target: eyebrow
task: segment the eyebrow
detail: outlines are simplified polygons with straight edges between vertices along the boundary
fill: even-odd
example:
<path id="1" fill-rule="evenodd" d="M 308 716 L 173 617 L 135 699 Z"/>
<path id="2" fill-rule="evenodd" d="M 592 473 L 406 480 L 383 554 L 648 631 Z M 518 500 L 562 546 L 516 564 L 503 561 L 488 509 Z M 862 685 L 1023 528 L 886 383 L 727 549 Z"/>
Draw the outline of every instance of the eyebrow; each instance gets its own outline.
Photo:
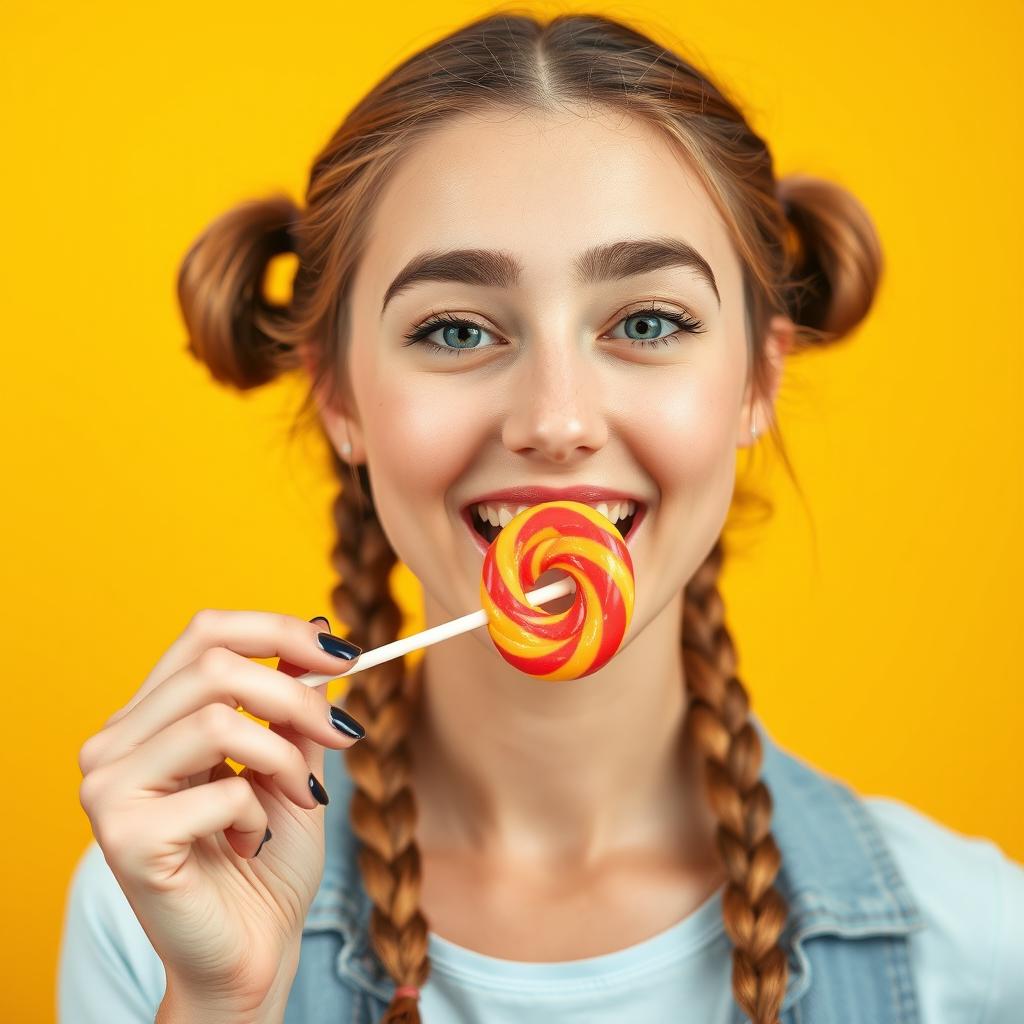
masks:
<path id="1" fill-rule="evenodd" d="M 592 247 L 579 254 L 574 261 L 575 283 L 579 286 L 621 279 L 670 267 L 682 267 L 695 271 L 712 289 L 720 306 L 721 300 L 713 272 L 705 259 L 691 246 L 680 238 L 625 239 Z M 461 283 L 470 285 L 509 288 L 519 285 L 524 268 L 518 259 L 510 253 L 484 249 L 456 249 L 421 253 L 408 262 L 387 288 L 381 310 L 381 317 L 392 298 L 416 283 L 428 281 Z"/>

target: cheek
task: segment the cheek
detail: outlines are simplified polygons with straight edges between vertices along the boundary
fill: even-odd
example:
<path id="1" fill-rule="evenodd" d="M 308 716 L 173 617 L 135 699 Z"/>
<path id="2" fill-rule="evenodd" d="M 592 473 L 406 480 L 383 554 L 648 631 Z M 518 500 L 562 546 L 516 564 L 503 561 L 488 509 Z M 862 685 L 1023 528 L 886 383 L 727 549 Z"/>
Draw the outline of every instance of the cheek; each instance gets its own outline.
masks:
<path id="1" fill-rule="evenodd" d="M 387 477 L 407 495 L 438 496 L 464 471 L 473 453 L 479 449 L 481 431 L 486 431 L 489 422 L 483 403 L 474 402 L 468 383 L 464 389 L 453 385 L 454 376 L 422 374 L 401 376 L 397 373 L 378 387 L 373 409 L 367 411 L 376 435 L 367 440 L 373 454 L 373 463 L 388 467 Z"/>
<path id="2" fill-rule="evenodd" d="M 657 608 L 690 579 L 722 532 L 735 488 L 735 434 L 742 393 L 742 376 L 726 366 L 694 363 L 678 367 L 672 378 L 648 389 L 647 403 L 639 407 L 650 411 L 637 423 L 634 417 L 630 445 L 638 452 L 659 491 L 659 508 L 653 524 L 652 542 L 661 566 L 655 591 L 645 596 Z"/>
<path id="3" fill-rule="evenodd" d="M 630 403 L 633 410 L 627 419 L 630 424 L 630 445 L 638 452 L 661 490 L 663 501 L 672 501 L 681 491 L 692 499 L 702 493 L 703 487 L 721 479 L 731 481 L 736 428 L 742 384 L 741 378 L 724 364 L 707 361 L 675 366 L 657 381 L 649 380 L 644 387 L 644 400 Z"/>
<path id="4" fill-rule="evenodd" d="M 414 375 L 395 373 L 380 375 L 371 398 L 363 403 L 367 455 L 378 513 L 387 535 L 400 557 L 409 562 L 410 552 L 436 549 L 438 538 L 450 524 L 444 502 L 448 489 L 463 475 L 479 451 L 481 443 L 479 432 L 486 429 L 488 421 L 484 410 L 476 407 L 464 391 L 452 386 L 453 377 L 423 373 Z"/>

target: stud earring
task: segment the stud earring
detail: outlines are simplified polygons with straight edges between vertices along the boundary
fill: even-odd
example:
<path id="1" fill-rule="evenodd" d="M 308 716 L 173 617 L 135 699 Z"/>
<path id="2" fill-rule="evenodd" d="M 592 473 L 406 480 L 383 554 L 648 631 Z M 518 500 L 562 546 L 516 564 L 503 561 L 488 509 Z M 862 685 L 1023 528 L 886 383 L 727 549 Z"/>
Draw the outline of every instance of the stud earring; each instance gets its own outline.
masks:
<path id="1" fill-rule="evenodd" d="M 342 443 L 341 448 L 341 454 L 347 457 L 352 454 L 352 445 L 347 441 Z"/>
<path id="2" fill-rule="evenodd" d="M 756 441 L 758 436 L 758 432 L 757 428 L 755 424 L 755 416 L 756 414 L 752 412 L 751 423 L 751 433 L 752 441 Z"/>

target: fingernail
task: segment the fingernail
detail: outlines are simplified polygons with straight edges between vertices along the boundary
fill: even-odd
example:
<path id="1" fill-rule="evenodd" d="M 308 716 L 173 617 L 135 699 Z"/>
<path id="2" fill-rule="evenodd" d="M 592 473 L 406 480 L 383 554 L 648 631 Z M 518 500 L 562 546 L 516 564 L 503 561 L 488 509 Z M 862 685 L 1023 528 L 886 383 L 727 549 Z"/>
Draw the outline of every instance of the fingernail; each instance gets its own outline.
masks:
<path id="1" fill-rule="evenodd" d="M 339 731 L 358 740 L 365 736 L 365 728 L 352 716 L 338 706 L 331 705 L 329 713 L 332 725 Z"/>
<path id="2" fill-rule="evenodd" d="M 320 632 L 317 636 L 318 643 L 324 651 L 334 656 L 348 660 L 354 660 L 363 650 L 358 646 L 327 632 Z"/>
<path id="3" fill-rule="evenodd" d="M 311 772 L 308 779 L 309 787 L 315 798 L 321 805 L 327 805 L 329 802 L 328 794 L 321 784 Z"/>
<path id="4" fill-rule="evenodd" d="M 259 855 L 261 849 L 265 842 L 272 838 L 271 830 L 267 827 L 266 833 L 260 845 L 257 850 L 253 855 L 254 858 Z"/>
<path id="5" fill-rule="evenodd" d="M 325 626 L 329 631 L 331 627 L 327 616 L 316 616 L 307 621 L 314 623 L 319 621 L 324 623 Z"/>

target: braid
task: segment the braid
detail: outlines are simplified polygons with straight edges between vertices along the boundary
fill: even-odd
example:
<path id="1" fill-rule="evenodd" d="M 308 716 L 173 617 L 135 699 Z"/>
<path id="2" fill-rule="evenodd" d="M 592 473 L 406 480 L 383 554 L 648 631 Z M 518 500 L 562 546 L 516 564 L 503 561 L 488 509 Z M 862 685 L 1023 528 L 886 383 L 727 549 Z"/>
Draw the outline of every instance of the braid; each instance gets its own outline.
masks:
<path id="1" fill-rule="evenodd" d="M 349 813 L 354 832 L 360 841 L 359 866 L 371 903 L 370 936 L 378 958 L 399 986 L 380 1024 L 420 1024 L 417 997 L 400 986 L 422 987 L 429 973 L 427 922 L 419 909 L 421 870 L 419 851 L 415 843 L 416 806 L 410 784 L 411 776 L 407 739 L 412 717 L 413 702 L 403 686 L 405 675 L 403 661 L 396 659 L 354 675 L 346 692 L 345 706 L 367 728 L 364 740 L 344 751 L 348 771 L 355 784 Z M 366 468 L 360 467 L 360 480 L 344 484 L 333 506 L 338 535 L 331 562 L 342 578 L 332 595 L 333 610 L 349 625 L 349 637 L 365 649 L 373 649 L 397 639 L 402 615 L 389 590 L 389 576 L 397 560 L 373 508 Z M 334 453 L 333 463 L 340 478 L 345 465 Z"/>
<path id="2" fill-rule="evenodd" d="M 788 905 L 772 885 L 781 865 L 781 855 L 770 831 L 772 799 L 761 778 L 762 750 L 759 736 L 749 719 L 749 698 L 736 674 L 736 653 L 724 620 L 724 603 L 717 587 L 724 548 L 720 537 L 685 589 L 683 621 L 683 659 L 689 699 L 684 729 L 686 737 L 705 756 L 708 799 L 719 822 L 717 841 L 729 878 L 723 898 L 723 916 L 727 932 L 734 945 L 732 981 L 735 999 L 754 1024 L 776 1024 L 787 986 L 788 962 L 777 941 L 787 919 Z"/>

